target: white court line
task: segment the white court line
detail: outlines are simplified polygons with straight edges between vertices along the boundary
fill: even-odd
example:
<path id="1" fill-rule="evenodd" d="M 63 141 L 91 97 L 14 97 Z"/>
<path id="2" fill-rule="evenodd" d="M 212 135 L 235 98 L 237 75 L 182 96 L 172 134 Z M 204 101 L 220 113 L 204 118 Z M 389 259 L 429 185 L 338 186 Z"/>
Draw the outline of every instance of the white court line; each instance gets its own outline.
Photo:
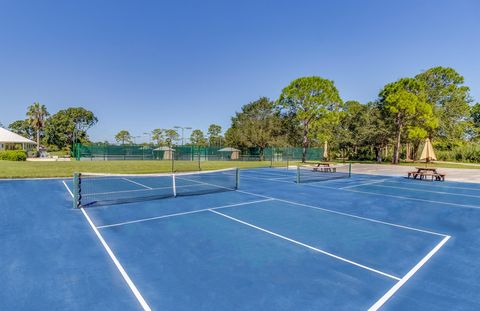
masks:
<path id="1" fill-rule="evenodd" d="M 283 177 L 269 178 L 267 179 L 269 180 L 273 180 L 273 181 L 277 180 L 288 179 L 293 179 L 296 177 L 294 176 L 287 176 Z"/>
<path id="2" fill-rule="evenodd" d="M 401 181 L 407 179 L 403 176 L 402 180 L 394 179 L 389 179 L 385 182 L 402 184 L 415 185 L 432 185 L 432 183 L 427 183 L 423 181 L 417 180 L 410 180 L 409 182 L 403 181 Z M 447 188 L 450 189 L 458 189 L 476 191 L 480 191 L 480 188 L 462 187 L 457 186 L 445 185 L 444 183 L 440 184 L 436 183 L 438 184 L 435 184 L 434 188 L 439 189 Z M 471 183 L 469 184 L 473 184 L 475 183 Z"/>
<path id="3" fill-rule="evenodd" d="M 433 235 L 441 236 L 444 237 L 448 235 L 427 230 L 411 227 L 393 223 L 387 222 L 365 217 L 359 216 L 353 214 L 345 213 L 315 206 L 287 200 L 262 195 L 240 190 L 237 190 L 237 192 L 248 194 L 260 197 L 269 198 L 278 201 L 300 206 L 306 207 L 323 211 L 344 216 L 350 217 L 367 221 L 381 224 L 389 226 L 401 228 L 413 231 L 421 232 Z"/>
<path id="4" fill-rule="evenodd" d="M 329 189 L 346 191 L 360 193 L 369 194 L 393 198 L 408 200 L 430 203 L 449 205 L 458 206 L 469 208 L 480 208 L 480 206 L 476 205 L 472 205 L 455 203 L 431 200 L 415 198 L 398 195 L 379 193 L 366 191 L 362 191 L 350 189 L 341 188 L 326 186 L 321 185 L 317 183 L 303 183 L 300 185 L 316 188 L 322 188 Z M 270 180 L 265 178 L 251 177 L 245 177 L 245 176 L 241 178 L 253 179 L 251 178 L 270 181 L 287 183 L 288 184 L 296 184 L 298 183 L 282 180 Z"/>
<path id="5" fill-rule="evenodd" d="M 64 180 L 62 181 L 69 194 L 70 194 L 73 199 L 74 197 L 74 195 L 70 189 L 67 185 L 65 181 Z"/>
<path id="6" fill-rule="evenodd" d="M 474 205 L 462 204 L 446 202 L 441 201 L 431 200 L 416 198 L 409 197 L 396 195 L 384 194 L 372 192 L 355 190 L 349 189 L 341 189 L 341 190 L 358 193 L 369 194 L 380 196 L 396 198 L 405 199 L 416 201 L 431 203 L 447 205 L 464 207 L 466 208 L 470 208 L 479 209 L 480 207 L 480 206 Z M 314 185 L 310 185 L 310 186 L 315 187 Z M 331 188 L 333 187 L 329 187 L 327 188 Z M 339 188 L 335 188 L 333 189 L 337 189 Z"/>
<path id="7" fill-rule="evenodd" d="M 194 180 L 187 178 L 181 178 L 179 179 L 190 181 L 196 183 L 200 185 L 207 185 L 219 188 L 234 191 L 232 190 L 236 190 L 235 189 L 226 187 L 213 184 L 199 181 Z"/>
<path id="8" fill-rule="evenodd" d="M 104 192 L 85 194 L 81 195 L 84 197 L 89 196 L 93 196 L 104 195 L 121 193 L 136 192 L 146 192 L 156 190 L 166 189 L 170 189 L 174 187 L 172 186 L 167 186 L 163 187 L 154 188 L 146 189 L 140 189 L 126 190 L 112 191 L 108 192 Z M 202 186 L 199 184 L 190 184 L 188 185 L 176 186 L 176 188 L 185 187 L 189 187 Z"/>
<path id="9" fill-rule="evenodd" d="M 263 195 L 237 189 L 236 192 L 243 193 L 251 195 L 268 199 L 272 199 L 290 204 L 302 206 L 306 207 L 320 210 L 331 213 L 363 220 L 386 225 L 405 229 L 415 231 L 441 236 L 447 236 L 447 235 L 427 230 L 411 227 L 393 223 L 387 222 L 365 217 L 355 215 L 332 210 L 311 205 L 296 202 Z M 333 189 L 339 189 L 332 187 L 326 187 Z M 354 191 L 352 190 L 343 190 L 346 191 Z M 284 181 L 279 181 L 282 182 Z M 216 186 L 219 187 L 221 186 Z"/>
<path id="10" fill-rule="evenodd" d="M 151 187 L 147 186 L 143 184 L 132 180 L 127 178 L 121 178 L 127 181 L 140 186 L 148 189 L 154 189 Z"/>
<path id="11" fill-rule="evenodd" d="M 268 178 L 264 177 L 250 176 L 246 176 L 242 175 L 241 178 L 242 179 L 252 179 L 268 181 L 282 182 L 286 183 L 290 183 L 297 184 L 294 182 L 295 178 L 294 176 L 288 177 L 292 179 L 292 181 L 284 181 L 284 180 Z"/>
<path id="12" fill-rule="evenodd" d="M 285 240 L 298 245 L 305 247 L 309 249 L 339 260 L 375 273 L 385 276 L 389 278 L 394 279 L 399 281 L 400 278 L 372 268 L 333 254 L 312 246 L 303 243 L 289 238 L 271 231 L 254 225 L 241 220 L 219 212 L 214 210 L 208 210 L 211 212 L 232 220 L 253 228 L 269 234 Z"/>
<path id="13" fill-rule="evenodd" d="M 341 187 L 338 189 L 345 189 L 357 187 L 361 186 L 374 185 L 380 183 L 385 182 L 385 180 L 378 180 L 376 181 L 365 183 L 351 185 L 349 186 Z"/>
<path id="14" fill-rule="evenodd" d="M 270 176 L 276 177 L 280 177 L 286 175 L 286 174 L 275 173 L 263 172 L 250 172 L 246 171 L 248 172 L 243 172 L 242 176 L 243 175 L 255 175 L 263 177 Z"/>
<path id="15" fill-rule="evenodd" d="M 369 194 L 379 196 L 389 197 L 402 199 L 422 202 L 439 204 L 455 206 L 478 209 L 480 208 L 480 206 L 474 205 L 461 204 L 455 203 L 423 199 L 410 197 L 397 195 L 392 195 L 372 192 L 341 188 L 321 185 L 317 183 L 303 183 L 299 184 L 302 185 L 317 188 L 323 188 L 328 189 L 345 191 L 357 193 Z M 244 178 L 250 178 L 259 179 L 267 181 L 273 182 L 272 180 L 262 178 L 252 177 L 241 177 Z M 279 180 L 275 180 L 274 182 L 280 182 L 294 184 L 298 183 Z"/>
<path id="16" fill-rule="evenodd" d="M 375 311 L 382 307 L 409 279 L 441 248 L 450 238 L 450 236 L 446 236 L 419 262 L 403 277 L 383 296 L 372 306 L 369 309 L 369 311 Z"/>
<path id="17" fill-rule="evenodd" d="M 210 208 L 201 209 L 192 211 L 176 213 L 153 217 L 140 219 L 113 224 L 100 226 L 96 227 L 99 229 L 107 228 L 131 224 L 143 222 L 167 218 L 180 216 L 203 212 L 211 210 L 224 209 L 224 208 L 240 206 L 270 201 L 272 201 L 275 199 L 262 199 L 264 200 L 259 200 L 247 202 L 233 204 Z"/>
<path id="18" fill-rule="evenodd" d="M 126 272 L 121 264 L 118 260 L 115 255 L 98 230 L 84 209 L 85 208 L 80 208 L 84 216 L 104 248 L 105 249 L 124 279 L 142 307 L 146 311 L 151 311 L 151 309 L 135 285 Z M 73 196 L 73 195 L 69 188 L 64 181 L 63 182 L 69 193 Z"/>
<path id="19" fill-rule="evenodd" d="M 480 195 L 472 195 L 466 194 L 456 193 L 441 191 L 437 191 L 422 189 L 397 186 L 381 185 L 375 185 L 373 186 L 380 187 L 388 188 L 399 189 L 410 190 L 419 192 L 423 192 L 440 194 L 444 194 L 456 196 L 462 196 L 467 197 L 480 198 Z"/>

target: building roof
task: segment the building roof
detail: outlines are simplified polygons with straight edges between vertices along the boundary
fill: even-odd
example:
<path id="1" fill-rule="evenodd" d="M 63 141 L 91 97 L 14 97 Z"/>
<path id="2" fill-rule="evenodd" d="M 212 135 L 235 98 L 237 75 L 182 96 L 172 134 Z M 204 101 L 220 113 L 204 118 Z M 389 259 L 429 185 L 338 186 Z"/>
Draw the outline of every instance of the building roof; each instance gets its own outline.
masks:
<path id="1" fill-rule="evenodd" d="M 217 151 L 222 152 L 238 152 L 241 150 L 231 147 L 227 147 L 223 148 Z"/>
<path id="2" fill-rule="evenodd" d="M 6 129 L 0 127 L 0 143 L 24 143 L 35 144 L 36 146 L 36 142 L 21 136 Z"/>

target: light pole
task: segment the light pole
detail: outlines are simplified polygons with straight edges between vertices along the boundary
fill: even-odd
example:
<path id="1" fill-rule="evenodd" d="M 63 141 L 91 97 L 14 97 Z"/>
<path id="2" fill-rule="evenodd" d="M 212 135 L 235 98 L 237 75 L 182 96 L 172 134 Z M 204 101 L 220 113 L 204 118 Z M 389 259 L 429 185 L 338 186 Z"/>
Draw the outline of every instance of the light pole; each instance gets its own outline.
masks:
<path id="1" fill-rule="evenodd" d="M 132 136 L 133 142 L 133 144 L 136 144 L 136 139 L 142 137 L 140 136 Z"/>
<path id="2" fill-rule="evenodd" d="M 181 129 L 181 135 L 182 147 L 184 144 L 184 130 L 190 130 L 193 128 L 189 127 L 175 126 L 173 127 L 176 129 Z"/>
<path id="3" fill-rule="evenodd" d="M 149 142 L 149 144 L 152 143 L 152 139 L 153 141 L 152 137 L 152 133 L 150 132 L 145 132 L 142 134 L 148 136 L 149 140 L 148 144 Z"/>

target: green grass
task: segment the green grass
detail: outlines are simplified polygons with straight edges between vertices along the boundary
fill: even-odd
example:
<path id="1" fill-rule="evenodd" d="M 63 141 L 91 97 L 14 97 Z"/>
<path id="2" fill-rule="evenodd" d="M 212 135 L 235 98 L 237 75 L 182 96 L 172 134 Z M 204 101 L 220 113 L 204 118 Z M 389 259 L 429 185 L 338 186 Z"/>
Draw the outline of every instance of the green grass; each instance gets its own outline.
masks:
<path id="1" fill-rule="evenodd" d="M 66 157 L 70 157 L 70 155 L 69 151 L 63 150 L 59 150 L 61 151 L 48 151 L 48 154 L 51 156 Z"/>
<path id="2" fill-rule="evenodd" d="M 0 161 L 0 178 L 29 178 L 52 177 L 68 177 L 72 176 L 74 172 L 122 173 L 154 173 L 171 172 L 171 161 L 135 161 L 76 161 L 40 162 L 28 161 L 24 162 Z M 244 168 L 265 167 L 270 166 L 270 161 L 205 161 L 201 163 L 201 170 L 211 170 L 235 167 Z M 198 170 L 198 162 L 192 161 L 176 161 L 176 171 L 194 171 Z M 277 166 L 286 166 L 286 162 L 273 163 Z M 290 164 L 295 166 L 295 163 Z"/>

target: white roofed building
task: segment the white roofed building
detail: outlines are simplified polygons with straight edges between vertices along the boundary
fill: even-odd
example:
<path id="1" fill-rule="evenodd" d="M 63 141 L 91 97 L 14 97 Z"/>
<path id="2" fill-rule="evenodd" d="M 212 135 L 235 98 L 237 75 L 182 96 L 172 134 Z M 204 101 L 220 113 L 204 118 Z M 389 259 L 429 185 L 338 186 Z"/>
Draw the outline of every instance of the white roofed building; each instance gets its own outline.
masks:
<path id="1" fill-rule="evenodd" d="M 33 141 L 1 127 L 0 128 L 0 150 L 13 150 L 20 149 L 28 151 L 35 149 L 37 144 Z"/>

